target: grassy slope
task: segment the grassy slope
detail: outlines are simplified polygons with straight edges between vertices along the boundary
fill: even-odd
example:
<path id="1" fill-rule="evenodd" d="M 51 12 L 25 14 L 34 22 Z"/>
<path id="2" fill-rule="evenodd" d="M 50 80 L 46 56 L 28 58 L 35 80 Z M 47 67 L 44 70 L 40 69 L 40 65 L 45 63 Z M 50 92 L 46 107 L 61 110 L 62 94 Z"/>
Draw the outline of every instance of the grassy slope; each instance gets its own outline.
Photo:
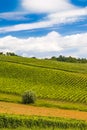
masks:
<path id="1" fill-rule="evenodd" d="M 69 101 L 76 102 L 87 103 L 87 64 L 66 63 L 53 61 L 45 60 L 30 59 L 26 58 L 18 57 L 12 57 L 0 56 L 0 92 L 12 93 L 15 94 L 15 93 L 20 95 L 26 90 L 31 90 L 35 91 L 38 97 L 43 98 L 58 99 L 56 100 Z"/>
<path id="2" fill-rule="evenodd" d="M 0 56 L 0 61 L 7 61 L 15 63 L 23 64 L 26 65 L 39 67 L 39 66 L 43 68 L 52 68 L 50 69 L 54 68 L 53 69 L 63 70 L 69 72 L 85 73 L 87 74 L 87 64 L 81 63 L 83 64 L 79 63 L 69 63 L 65 62 L 67 63 L 63 62 L 59 62 L 50 60 L 44 60 L 36 59 L 28 58 L 18 57 L 8 56 L 10 57 L 6 56 Z"/>

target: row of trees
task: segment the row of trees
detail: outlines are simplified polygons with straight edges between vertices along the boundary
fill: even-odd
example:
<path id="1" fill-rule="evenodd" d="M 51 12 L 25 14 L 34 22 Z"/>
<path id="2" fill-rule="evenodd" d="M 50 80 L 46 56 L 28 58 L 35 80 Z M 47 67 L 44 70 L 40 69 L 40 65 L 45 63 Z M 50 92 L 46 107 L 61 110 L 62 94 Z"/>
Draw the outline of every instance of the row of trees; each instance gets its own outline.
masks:
<path id="1" fill-rule="evenodd" d="M 6 52 L 5 54 L 2 52 L 0 52 L 0 55 L 12 56 L 17 56 L 15 53 L 11 52 Z"/>
<path id="2" fill-rule="evenodd" d="M 87 63 L 87 59 L 85 58 L 80 58 L 70 57 L 72 56 L 66 57 L 61 55 L 58 57 L 54 57 L 56 56 L 51 57 L 50 60 L 54 60 L 59 61 L 66 62 L 79 63 Z"/>

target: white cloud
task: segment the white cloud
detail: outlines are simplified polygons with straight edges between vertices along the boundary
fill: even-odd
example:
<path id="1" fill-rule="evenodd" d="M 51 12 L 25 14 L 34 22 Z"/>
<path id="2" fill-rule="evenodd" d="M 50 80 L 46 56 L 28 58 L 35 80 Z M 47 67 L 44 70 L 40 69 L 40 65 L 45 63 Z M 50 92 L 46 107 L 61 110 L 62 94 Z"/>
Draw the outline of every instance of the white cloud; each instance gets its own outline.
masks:
<path id="1" fill-rule="evenodd" d="M 20 20 L 18 21 L 22 20 L 26 20 L 27 18 L 26 19 L 24 15 L 27 13 L 23 12 L 7 12 L 5 13 L 0 13 L 0 19 L 13 20 Z"/>
<path id="2" fill-rule="evenodd" d="M 76 17 L 85 16 L 87 15 L 87 8 L 82 8 L 84 9 L 72 9 L 67 11 L 63 11 L 51 14 L 48 15 L 48 18 L 53 19 L 57 18 L 55 19 L 60 18 L 64 18 L 62 17 L 66 18 L 70 17 L 69 18 L 75 17 L 74 18 Z"/>
<path id="3" fill-rule="evenodd" d="M 27 10 L 31 13 L 50 13 L 57 12 L 62 10 L 65 11 L 63 10 L 68 10 L 74 7 L 75 8 L 74 6 L 70 4 L 68 0 L 44 0 L 46 1 L 42 0 L 22 0 L 22 4 L 23 8 Z"/>
<path id="4" fill-rule="evenodd" d="M 14 52 L 18 51 L 22 50 L 21 51 L 25 52 L 30 51 L 43 52 L 48 51 L 46 52 L 53 51 L 58 51 L 62 49 L 57 45 L 57 43 L 56 39 L 54 39 L 56 36 L 57 35 L 59 34 L 53 32 L 44 37 L 36 37 L 38 38 L 31 37 L 27 39 L 20 39 L 15 37 L 9 36 L 5 37 L 0 39 L 0 48 L 4 49 L 2 50 L 6 49 L 4 50 L 8 49 L 10 51 L 14 51 Z M 52 37 L 50 36 L 53 36 L 53 39 Z M 47 47 L 48 45 L 49 47 L 49 48 Z"/>
<path id="5" fill-rule="evenodd" d="M 83 20 L 83 16 L 86 16 L 87 14 L 87 8 L 83 8 L 81 9 L 74 6 L 72 6 L 72 4 L 68 1 L 70 0 L 45 0 L 47 1 L 41 0 L 21 0 L 21 2 L 22 6 L 26 9 L 27 7 L 28 12 L 20 12 L 6 13 L 2 13 L 0 14 L 0 18 L 12 20 L 16 19 L 15 20 L 27 19 L 24 16 L 24 15 L 32 12 L 33 13 L 46 13 L 44 12 L 48 13 L 47 17 L 46 17 L 40 21 L 38 22 L 31 23 L 25 24 L 19 24 L 11 26 L 3 27 L 0 28 L 0 33 L 12 32 L 17 31 L 29 30 L 42 28 L 53 27 L 55 25 L 70 23 L 78 21 Z"/>
<path id="6" fill-rule="evenodd" d="M 35 56 L 39 55 L 40 58 L 40 55 L 45 57 L 46 56 L 47 58 L 49 52 L 51 56 L 55 55 L 56 53 L 65 54 L 69 56 L 70 55 L 72 56 L 85 57 L 83 56 L 87 57 L 87 33 L 71 35 L 67 36 L 63 36 L 56 32 L 51 32 L 45 36 L 39 37 L 30 37 L 26 39 L 22 39 L 10 36 L 4 37 L 5 38 L 0 38 L 0 51 L 6 52 L 7 51 L 16 52 L 14 53 L 20 54 L 21 51 L 21 55 L 30 56 L 32 55 Z M 41 55 L 42 54 L 44 55 Z"/>
<path id="7" fill-rule="evenodd" d="M 33 23 L 25 24 L 20 24 L 11 26 L 5 27 L 0 28 L 0 33 L 15 31 L 18 31 L 29 30 L 43 28 L 52 27 L 57 24 L 63 24 L 68 23 L 75 22 L 79 20 L 82 20 L 83 19 L 82 15 L 83 16 L 87 15 L 87 8 L 83 8 L 85 9 L 79 9 L 73 10 L 62 12 L 50 14 L 46 17 L 45 17 L 43 21 Z"/>

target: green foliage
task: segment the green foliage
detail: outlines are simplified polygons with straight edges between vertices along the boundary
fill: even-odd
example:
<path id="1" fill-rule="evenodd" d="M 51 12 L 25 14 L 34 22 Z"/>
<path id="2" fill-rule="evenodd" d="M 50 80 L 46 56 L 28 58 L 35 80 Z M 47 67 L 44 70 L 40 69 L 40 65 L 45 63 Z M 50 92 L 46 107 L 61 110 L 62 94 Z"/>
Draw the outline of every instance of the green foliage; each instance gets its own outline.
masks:
<path id="1" fill-rule="evenodd" d="M 9 56 L 18 56 L 13 52 L 7 52 L 6 55 Z"/>
<path id="2" fill-rule="evenodd" d="M 8 115 L 7 115 L 3 114 L 5 115 L 0 115 L 0 128 L 10 128 L 25 127 L 30 128 L 35 127 L 47 129 L 45 128 L 51 128 L 55 129 L 58 128 L 62 128 L 63 130 L 68 128 L 72 128 L 71 129 L 73 128 L 75 129 L 79 128 L 77 129 L 82 129 L 86 130 L 87 128 L 87 122 L 85 121 L 76 120 L 70 119 L 57 118 L 49 117 L 42 117 L 32 116 L 28 117 L 24 116 Z"/>
<path id="3" fill-rule="evenodd" d="M 19 127 L 17 128 L 13 128 L 15 129 L 9 128 L 3 128 L 5 129 L 2 128 L 1 130 L 63 130 L 60 128 L 54 128 L 56 129 L 49 127 L 51 128 L 45 128 L 35 127 L 29 128 L 23 127 Z M 70 129 L 72 128 L 68 129 L 62 129 L 65 130 L 74 130 L 74 129 L 75 128 Z M 75 130 L 79 130 L 80 129 L 75 129 Z"/>
<path id="4" fill-rule="evenodd" d="M 22 97 L 22 102 L 25 104 L 35 103 L 36 99 L 36 96 L 34 92 L 30 91 L 26 91 L 26 93 L 25 91 Z"/>
<path id="5" fill-rule="evenodd" d="M 0 55 L 4 55 L 3 52 L 0 52 Z"/>
<path id="6" fill-rule="evenodd" d="M 53 60 L 65 62 L 78 63 L 87 63 L 87 59 L 85 58 L 78 58 L 78 59 L 74 57 L 68 56 L 70 57 L 66 57 L 61 55 L 58 57 L 53 57 L 55 56 L 51 57 L 51 60 Z"/>
<path id="7" fill-rule="evenodd" d="M 35 92 L 36 94 L 37 92 L 37 97 L 46 99 L 44 98 L 54 99 L 62 101 L 77 102 L 87 104 L 87 64 L 69 63 L 60 62 L 48 60 L 41 60 L 29 58 L 18 57 L 0 56 L 0 92 L 16 94 L 16 95 L 20 95 L 25 91 L 30 90 Z"/>
<path id="8" fill-rule="evenodd" d="M 2 52 L 0 52 L 0 56 L 18 56 L 13 52 L 6 52 L 5 54 Z"/>

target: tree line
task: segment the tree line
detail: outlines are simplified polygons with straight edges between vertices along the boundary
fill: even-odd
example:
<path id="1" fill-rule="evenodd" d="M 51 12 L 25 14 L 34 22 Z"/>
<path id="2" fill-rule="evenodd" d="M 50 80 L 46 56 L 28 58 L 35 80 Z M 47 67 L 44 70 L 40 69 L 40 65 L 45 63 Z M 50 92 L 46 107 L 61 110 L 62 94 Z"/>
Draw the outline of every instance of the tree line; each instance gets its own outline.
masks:
<path id="1" fill-rule="evenodd" d="M 0 55 L 11 56 L 19 56 L 13 52 L 5 52 L 7 53 L 0 52 Z"/>
<path id="2" fill-rule="evenodd" d="M 64 62 L 79 63 L 87 63 L 87 59 L 85 58 L 80 58 L 70 57 L 72 56 L 66 57 L 61 55 L 58 57 L 54 57 L 56 56 L 51 57 L 50 60 L 54 60 Z"/>

